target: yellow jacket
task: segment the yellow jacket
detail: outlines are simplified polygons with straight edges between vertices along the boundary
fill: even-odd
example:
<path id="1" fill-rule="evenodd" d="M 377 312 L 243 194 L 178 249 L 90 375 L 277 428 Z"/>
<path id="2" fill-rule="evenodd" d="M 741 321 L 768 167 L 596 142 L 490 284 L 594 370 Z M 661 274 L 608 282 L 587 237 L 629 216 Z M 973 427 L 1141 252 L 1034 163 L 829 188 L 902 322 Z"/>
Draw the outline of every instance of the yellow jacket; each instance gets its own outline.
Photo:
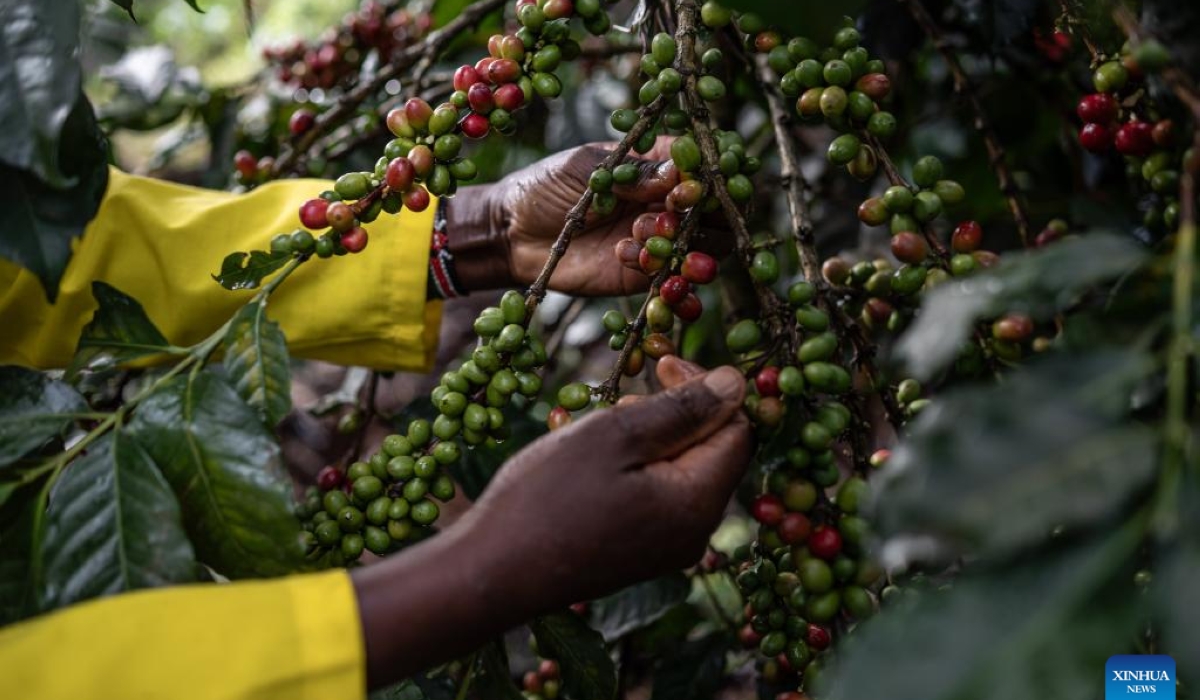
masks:
<path id="1" fill-rule="evenodd" d="M 365 653 L 353 590 L 347 573 L 338 571 L 259 582 L 190 586 L 138 592 L 83 604 L 0 630 L 0 698 L 28 700 L 102 698 L 348 700 L 365 695 Z M 214 331 L 254 293 L 222 290 L 210 277 L 230 251 L 265 248 L 272 235 L 294 229 L 299 205 L 329 185 L 315 180 L 296 180 L 270 184 L 241 197 L 114 173 L 99 213 L 76 246 L 54 305 L 49 305 L 36 277 L 3 260 L 0 267 L 0 363 L 46 368 L 66 366 L 95 307 L 90 288 L 92 280 L 103 280 L 140 301 L 154 324 L 176 345 L 194 344 Z M 364 254 L 308 262 L 272 296 L 270 316 L 281 323 L 295 356 L 386 369 L 425 370 L 435 350 L 441 305 L 425 301 L 428 254 L 434 207 L 424 213 L 382 217 L 368 228 L 371 242 Z"/>

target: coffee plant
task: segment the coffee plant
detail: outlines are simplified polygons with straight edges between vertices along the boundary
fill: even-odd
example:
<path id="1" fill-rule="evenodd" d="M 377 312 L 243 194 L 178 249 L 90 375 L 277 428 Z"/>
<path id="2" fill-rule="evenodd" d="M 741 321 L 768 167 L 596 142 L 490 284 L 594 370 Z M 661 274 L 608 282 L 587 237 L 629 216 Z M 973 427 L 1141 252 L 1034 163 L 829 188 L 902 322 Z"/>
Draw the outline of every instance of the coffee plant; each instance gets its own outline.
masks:
<path id="1" fill-rule="evenodd" d="M 1200 475 L 1193 437 L 1197 414 L 1196 201 L 1200 108 L 1194 44 L 1197 9 L 1172 3 L 859 0 L 838 3 L 743 0 L 452 0 L 366 3 L 314 42 L 270 46 L 254 86 L 270 106 L 266 129 L 238 117 L 208 124 L 223 183 L 243 190 L 289 175 L 325 176 L 330 188 L 296 207 L 294 230 L 265 232 L 259 249 L 229 252 L 212 282 L 250 298 L 217 332 L 191 347 L 172 346 L 132 296 L 96 281 L 96 309 L 65 372 L 0 367 L 0 620 L 7 623 L 101 596 L 156 586 L 356 566 L 436 534 L 445 503 L 478 496 L 504 459 L 539 434 L 615 404 L 631 386 L 653 386 L 651 363 L 669 354 L 744 371 L 757 448 L 747 476 L 704 558 L 692 568 L 539 619 L 474 653 L 381 692 L 378 697 L 606 700 L 649 685 L 652 698 L 942 698 L 1095 697 L 1105 659 L 1113 654 L 1172 653 L 1185 695 L 1199 672 Z M 282 470 L 278 425 L 292 410 L 292 358 L 269 302 L 297 269 L 373 253 L 364 224 L 452 199 L 460 187 L 506 175 L 505 154 L 541 144 L 568 104 L 585 132 L 613 140 L 528 288 L 506 291 L 476 315 L 471 343 L 373 449 L 353 449 L 295 487 Z M 20 73 L 0 85 L 13 127 L 0 136 L 6 196 L 0 254 L 37 274 L 52 300 L 71 248 L 104 193 L 109 155 L 102 131 L 149 128 L 146 114 L 92 112 L 75 55 L 81 8 L 19 0 L 6 52 L 39 54 L 54 81 Z M 612 263 L 643 273 L 649 292 L 619 299 L 573 300 L 547 316 L 549 282 L 587 219 L 614 213 L 617 187 L 637 186 L 641 158 L 669 159 L 674 186 L 614 247 Z M 164 114 L 163 122 L 243 97 L 214 90 Z M 338 428 L 360 434 L 363 415 L 355 408 Z"/>

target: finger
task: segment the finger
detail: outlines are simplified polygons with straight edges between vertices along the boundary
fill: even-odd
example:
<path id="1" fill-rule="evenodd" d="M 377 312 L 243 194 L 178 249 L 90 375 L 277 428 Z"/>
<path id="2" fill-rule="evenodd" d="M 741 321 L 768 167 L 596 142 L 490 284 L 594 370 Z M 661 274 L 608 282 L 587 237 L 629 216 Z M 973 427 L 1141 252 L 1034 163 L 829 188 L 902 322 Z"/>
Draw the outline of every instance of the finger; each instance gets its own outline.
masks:
<path id="1" fill-rule="evenodd" d="M 664 357 L 659 361 L 656 369 L 657 377 L 666 388 L 672 388 L 704 373 L 705 369 L 700 366 L 671 355 Z"/>
<path id="2" fill-rule="evenodd" d="M 616 407 L 599 415 L 592 428 L 600 435 L 611 436 L 615 447 L 614 461 L 623 468 L 642 465 L 676 455 L 705 439 L 740 413 L 746 382 L 736 369 L 725 367 L 694 378 L 675 387 L 627 406 Z"/>
<path id="3" fill-rule="evenodd" d="M 692 446 L 674 459 L 653 464 L 646 470 L 648 475 L 660 479 L 676 488 L 692 491 L 691 498 L 671 499 L 677 502 L 693 501 L 715 503 L 718 507 L 726 502 L 744 475 L 752 454 L 752 437 L 749 422 L 741 413 L 735 419 L 722 427 L 706 439 Z"/>
<path id="4" fill-rule="evenodd" d="M 616 405 L 619 406 L 630 405 L 639 401 L 646 397 L 643 395 L 630 394 L 619 399 Z"/>
<path id="5" fill-rule="evenodd" d="M 614 186 L 612 191 L 620 200 L 644 204 L 661 203 L 680 180 L 678 171 L 670 160 L 647 160 L 639 159 L 631 162 L 638 166 L 638 179 L 632 184 Z"/>

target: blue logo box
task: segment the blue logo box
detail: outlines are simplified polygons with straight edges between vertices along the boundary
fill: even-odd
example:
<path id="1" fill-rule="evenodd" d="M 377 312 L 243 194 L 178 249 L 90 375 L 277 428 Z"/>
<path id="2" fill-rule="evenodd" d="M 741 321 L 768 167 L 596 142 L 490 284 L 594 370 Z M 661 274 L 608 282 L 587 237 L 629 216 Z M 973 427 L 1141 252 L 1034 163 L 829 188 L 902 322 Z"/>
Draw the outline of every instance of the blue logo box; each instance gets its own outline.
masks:
<path id="1" fill-rule="evenodd" d="M 1105 700 L 1128 700 L 1132 698 L 1146 698 L 1151 697 L 1157 700 L 1176 700 L 1176 664 L 1172 657 L 1164 655 L 1116 655 L 1108 659 L 1105 669 Z"/>

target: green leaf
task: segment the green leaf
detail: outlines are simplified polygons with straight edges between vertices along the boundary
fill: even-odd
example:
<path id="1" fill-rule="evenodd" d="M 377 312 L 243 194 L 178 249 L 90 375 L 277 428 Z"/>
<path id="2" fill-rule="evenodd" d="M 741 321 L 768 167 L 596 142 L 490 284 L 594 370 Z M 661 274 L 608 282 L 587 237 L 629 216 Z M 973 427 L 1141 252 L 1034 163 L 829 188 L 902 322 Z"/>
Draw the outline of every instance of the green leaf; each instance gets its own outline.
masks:
<path id="1" fill-rule="evenodd" d="M 691 590 L 691 585 L 687 577 L 678 572 L 663 577 L 631 586 L 612 595 L 592 602 L 589 607 L 592 626 L 598 629 L 607 642 L 612 642 L 636 630 L 650 625 L 665 615 L 673 608 L 685 602 Z"/>
<path id="2" fill-rule="evenodd" d="M 559 661 L 562 672 L 564 694 L 574 700 L 611 700 L 617 696 L 617 677 L 615 665 L 605 649 L 603 637 L 589 626 L 579 615 L 571 612 L 562 612 L 538 617 L 530 624 L 540 652 L 545 656 Z"/>
<path id="3" fill-rule="evenodd" d="M 47 443 L 50 439 L 63 437 L 75 418 L 71 415 L 90 410 L 82 396 L 66 383 L 53 380 L 40 372 L 13 366 L 0 366 L 0 468 L 8 465 Z"/>
<path id="4" fill-rule="evenodd" d="M 104 282 L 93 281 L 92 292 L 98 306 L 87 326 L 83 330 L 74 356 L 66 374 L 67 378 L 75 377 L 82 371 L 97 371 L 111 368 L 128 361 L 169 351 L 173 348 L 147 315 L 138 301 Z"/>
<path id="5" fill-rule="evenodd" d="M 252 303 L 243 308 L 233 318 L 225 339 L 224 367 L 238 392 L 246 402 L 257 410 L 266 424 L 273 427 L 279 423 L 291 409 L 291 372 L 286 339 L 278 324 L 267 318 L 266 303 Z"/>
<path id="6" fill-rule="evenodd" d="M 39 594 L 41 610 L 55 609 L 94 598 L 139 589 L 193 582 L 195 557 L 182 525 L 180 507 L 166 480 L 140 445 L 119 431 L 90 444 L 85 454 L 69 464 L 51 492 L 43 549 L 43 578 Z"/>
<path id="7" fill-rule="evenodd" d="M 725 672 L 725 656 L 732 646 L 729 636 L 722 633 L 713 633 L 704 637 L 686 642 L 680 650 L 664 658 L 654 675 L 652 700 L 706 700 L 715 696 Z"/>
<path id="8" fill-rule="evenodd" d="M 915 324 L 899 341 L 898 352 L 912 376 L 924 382 L 952 362 L 978 322 L 1008 312 L 1024 312 L 1036 319 L 1047 319 L 1077 301 L 1081 293 L 1096 285 L 1113 279 L 1129 271 L 1146 258 L 1145 250 L 1129 239 L 1112 235 L 1094 234 L 1089 236 L 1066 240 L 1036 251 L 1006 254 L 997 267 L 938 287 L 926 296 Z"/>
<path id="9" fill-rule="evenodd" d="M 1088 700 L 1095 699 L 1105 661 L 1112 654 L 1127 653 L 1139 627 L 1138 597 L 1134 593 L 1128 565 L 1140 545 L 1144 530 L 1138 526 L 1127 526 L 1114 535 L 1046 556 L 1027 560 L 1018 568 L 992 574 L 961 578 L 947 592 L 923 591 L 914 605 L 895 607 L 857 627 L 852 644 L 839 651 L 838 663 L 823 673 L 817 696 L 834 700 L 885 698 L 893 700 L 1021 700 L 1044 697 L 1059 700 Z"/>
<path id="10" fill-rule="evenodd" d="M 0 121 L 5 125 L 0 134 L 0 162 L 18 169 L 32 172 L 41 182 L 58 189 L 65 189 L 74 184 L 75 178 L 63 169 L 60 139 L 70 115 L 80 99 L 81 70 L 76 56 L 79 48 L 80 18 L 80 2 L 45 2 L 41 0 L 6 0 L 3 7 L 3 21 L 0 25 Z"/>
<path id="11" fill-rule="evenodd" d="M 115 4 L 129 14 L 130 18 L 136 20 L 133 10 L 133 0 L 110 0 Z"/>
<path id="12" fill-rule="evenodd" d="M 37 612 L 36 575 L 39 567 L 35 555 L 35 541 L 43 530 L 42 516 L 44 512 L 49 487 L 48 478 L 42 477 L 15 490 L 0 508 L 0 627 L 33 615 Z"/>
<path id="13" fill-rule="evenodd" d="M 427 700 L 426 695 L 422 691 L 420 687 L 409 678 L 397 684 L 377 690 L 369 694 L 368 700 Z"/>
<path id="14" fill-rule="evenodd" d="M 85 227 L 95 214 L 107 188 L 109 175 L 107 144 L 96 123 L 91 106 L 81 92 L 76 92 L 74 104 L 61 130 L 60 168 L 69 179 L 61 181 L 61 187 L 48 184 L 33 172 L 0 163 L 0 255 L 38 275 L 49 302 L 55 300 L 61 278 L 71 254 L 71 239 L 83 234 Z M 5 122 L 4 135 L 19 131 Z M 69 3 L 47 3 L 51 7 L 76 5 Z M 0 105 L 4 104 L 4 89 L 0 87 Z M 8 84 L 8 80 L 0 80 L 0 86 Z M 0 56 L 0 66 L 6 62 Z"/>
<path id="15" fill-rule="evenodd" d="M 265 252 L 256 250 L 249 253 L 239 252 L 231 253 L 223 260 L 220 272 L 212 277 L 228 290 L 254 289 L 258 287 L 264 278 L 283 267 L 292 258 L 291 254 L 282 252 Z"/>
<path id="16" fill-rule="evenodd" d="M 769 24 L 776 26 L 794 36 L 805 36 L 823 44 L 830 43 L 837 30 L 843 26 L 843 17 L 858 15 L 867 5 L 866 0 L 844 0 L 835 4 L 822 0 L 792 0 L 788 2 L 779 2 L 775 0 L 722 0 L 721 4 L 733 9 L 757 14 Z"/>
<path id="17" fill-rule="evenodd" d="M 193 378 L 179 377 L 143 401 L 129 430 L 152 457 L 172 487 L 183 509 L 184 523 L 200 561 L 229 578 L 282 575 L 301 569 L 300 527 L 292 509 L 291 486 L 281 468 L 280 449 L 255 412 L 241 400 L 233 388 L 215 374 L 203 372 Z"/>
<path id="18" fill-rule="evenodd" d="M 887 534 L 934 535 L 961 552 L 1001 558 L 1047 542 L 1051 530 L 1062 528 L 1068 533 L 1104 522 L 1128 503 L 1154 478 L 1158 464 L 1158 441 L 1152 429 L 1123 422 L 1134 386 L 1154 368 L 1147 358 L 1131 353 L 1113 351 L 1084 356 L 1054 356 L 1011 373 L 1003 384 L 985 389 L 968 388 L 940 396 L 910 425 L 910 437 L 894 452 L 878 495 L 880 525 Z"/>
<path id="19" fill-rule="evenodd" d="M 505 647 L 502 639 L 496 639 L 484 646 L 478 653 L 479 671 L 474 678 L 479 697 L 489 700 L 522 700 L 526 698 L 515 685 L 512 677 Z"/>

